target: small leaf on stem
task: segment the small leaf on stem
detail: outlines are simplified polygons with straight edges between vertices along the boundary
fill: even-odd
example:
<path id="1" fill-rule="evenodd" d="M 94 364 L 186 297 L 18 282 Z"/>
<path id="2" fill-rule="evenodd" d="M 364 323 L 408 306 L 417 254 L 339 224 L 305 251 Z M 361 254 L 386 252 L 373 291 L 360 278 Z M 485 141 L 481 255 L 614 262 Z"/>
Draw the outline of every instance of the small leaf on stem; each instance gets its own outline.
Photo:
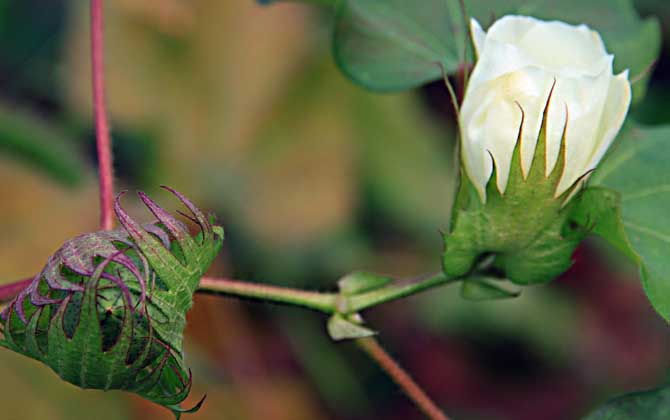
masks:
<path id="1" fill-rule="evenodd" d="M 339 289 L 343 294 L 347 296 L 368 292 L 385 286 L 393 281 L 393 279 L 389 277 L 377 275 L 369 272 L 357 271 L 342 277 L 338 282 Z"/>
<path id="2" fill-rule="evenodd" d="M 344 316 L 340 314 L 334 314 L 329 320 L 327 326 L 329 335 L 333 340 L 337 341 L 374 336 L 378 333 L 362 325 L 362 319 L 356 314 L 348 316 Z"/>
<path id="3" fill-rule="evenodd" d="M 462 282 L 460 294 L 465 299 L 475 301 L 482 301 L 504 299 L 514 298 L 520 296 L 521 292 L 519 288 L 515 290 L 509 290 L 496 282 L 500 283 L 500 279 L 493 278 L 489 277 L 480 276 L 468 278 Z"/>

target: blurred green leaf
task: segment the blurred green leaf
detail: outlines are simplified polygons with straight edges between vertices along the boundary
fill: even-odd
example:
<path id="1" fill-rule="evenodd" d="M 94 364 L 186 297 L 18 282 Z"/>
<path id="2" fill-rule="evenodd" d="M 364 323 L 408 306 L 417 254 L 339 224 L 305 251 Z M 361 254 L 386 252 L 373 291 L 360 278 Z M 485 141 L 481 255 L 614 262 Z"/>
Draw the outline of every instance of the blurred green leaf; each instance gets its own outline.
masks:
<path id="1" fill-rule="evenodd" d="M 343 277 L 338 281 L 338 285 L 341 292 L 346 295 L 353 295 L 363 293 L 383 287 L 393 281 L 391 277 L 380 276 L 372 273 L 357 271 Z"/>
<path id="2" fill-rule="evenodd" d="M 463 281 L 461 285 L 461 297 L 468 300 L 475 301 L 483 301 L 514 298 L 520 295 L 520 290 L 508 290 L 500 285 L 498 279 L 494 279 L 485 277 L 473 277 Z"/>
<path id="3" fill-rule="evenodd" d="M 579 329 L 576 305 L 572 298 L 552 287 L 528 288 L 517 298 L 490 301 L 482 304 L 478 304 L 462 299 L 459 288 L 445 287 L 415 298 L 414 307 L 420 322 L 435 334 L 446 335 L 456 335 L 460 334 L 486 336 L 494 334 L 515 337 L 525 342 L 535 351 L 542 354 L 550 354 L 552 358 L 562 359 L 574 349 L 571 344 L 577 339 Z"/>
<path id="4" fill-rule="evenodd" d="M 610 401 L 596 411 L 585 418 L 585 420 L 635 420 L 639 419 L 652 420 L 664 420 L 670 418 L 670 387 L 666 386 L 653 390 L 631 393 L 614 399 Z"/>
<path id="5" fill-rule="evenodd" d="M 419 8 L 415 3 L 404 0 L 344 0 L 337 13 L 333 50 L 336 61 L 344 73 L 356 82 L 370 89 L 382 91 L 396 91 L 414 87 L 441 77 L 440 64 L 450 72 L 456 70 L 466 45 L 465 28 L 457 0 L 424 0 Z"/>
<path id="6" fill-rule="evenodd" d="M 366 259 L 369 244 L 359 234 L 360 225 L 354 218 L 358 207 L 371 214 L 380 225 L 387 224 L 400 233 L 410 235 L 428 249 L 438 249 L 442 242 L 436 227 L 448 225 L 456 180 L 453 149 L 455 136 L 428 115 L 420 97 L 413 93 L 389 96 L 379 96 L 364 91 L 346 81 L 327 55 L 317 57 L 292 83 L 285 86 L 285 94 L 272 115 L 258 130 L 258 140 L 249 151 L 243 167 L 246 172 L 230 178 L 238 192 L 231 188 L 224 196 L 229 207 L 234 200 L 237 221 L 249 227 L 247 235 L 253 269 L 267 270 L 265 277 L 301 281 L 314 282 L 314 270 L 327 268 L 329 275 L 337 276 L 354 269 Z M 238 265 L 243 256 L 237 254 Z"/>
<path id="7" fill-rule="evenodd" d="M 7 12 L 8 0 L 0 0 L 0 35 L 4 32 L 6 24 L 6 16 Z"/>
<path id="8" fill-rule="evenodd" d="M 300 311 L 283 311 L 274 315 L 278 316 L 280 320 L 279 327 L 290 342 L 294 353 L 324 401 L 334 412 L 346 413 L 349 417 L 372 418 L 370 400 L 362 383 L 363 379 L 342 346 L 334 346 L 330 338 L 323 334 L 321 320 L 314 318 L 306 317 Z"/>
<path id="9" fill-rule="evenodd" d="M 377 220 L 388 220 L 396 229 L 420 238 L 426 244 L 442 245 L 437 228 L 448 225 L 458 179 L 457 172 L 459 168 L 456 151 L 455 127 L 443 128 L 429 118 L 419 97 L 413 94 L 386 96 L 373 95 L 362 92 L 352 111 L 359 131 L 359 143 L 363 148 L 363 180 Z"/>
<path id="10" fill-rule="evenodd" d="M 640 266 L 642 282 L 646 293 L 657 312 L 666 320 L 670 320 L 670 218 L 667 213 L 670 208 L 670 167 L 667 162 L 670 157 L 670 125 L 652 128 L 634 127 L 626 130 L 613 151 L 601 165 L 593 177 L 592 184 L 612 188 L 621 194 L 621 222 L 630 247 L 634 251 L 626 252 L 626 241 L 621 235 L 620 228 L 612 219 L 614 210 L 610 211 L 610 219 L 605 226 L 596 227 L 596 233 L 602 235 L 620 249 L 635 259 Z"/>
<path id="11" fill-rule="evenodd" d="M 57 375 L 35 362 L 18 354 L 7 351 L 0 351 L 0 377 L 4 378 L 0 386 L 0 404 L 2 408 L 0 415 L 3 419 L 11 419 L 34 420 L 40 419 L 69 420 L 91 420 L 93 412 L 95 420 L 120 420 L 132 418 L 133 413 L 132 406 L 128 398 L 119 393 L 110 392 L 106 393 L 84 392 L 61 380 Z"/>
<path id="12" fill-rule="evenodd" d="M 426 0 L 420 7 L 404 0 L 343 0 L 338 11 L 334 40 L 334 55 L 342 71 L 354 81 L 370 89 L 384 91 L 395 91 L 414 87 L 441 77 L 440 64 L 451 74 L 466 59 L 465 52 L 469 49 L 468 32 L 458 0 Z M 601 32 L 609 51 L 616 56 L 615 68 L 619 71 L 630 68 L 631 80 L 635 80 L 635 99 L 639 98 L 644 94 L 648 70 L 658 56 L 661 39 L 660 25 L 656 19 L 641 20 L 630 0 L 597 0 L 586 2 L 579 0 L 510 0 L 503 1 L 471 0 L 466 2 L 467 13 L 485 25 L 495 18 L 508 14 L 529 15 L 543 19 L 556 19 L 575 24 L 586 23 Z"/>
<path id="13" fill-rule="evenodd" d="M 578 224 L 582 229 L 586 229 L 607 238 L 610 243 L 618 250 L 626 255 L 635 263 L 639 264 L 639 258 L 632 248 L 627 236 L 621 215 L 621 197 L 618 192 L 607 188 L 595 187 L 591 187 L 584 191 L 579 200 L 571 215 L 572 220 Z"/>
<path id="14" fill-rule="evenodd" d="M 80 182 L 86 169 L 86 164 L 79 151 L 59 130 L 38 117 L 12 108 L 6 105 L 0 105 L 0 154 L 5 154 L 23 161 L 37 168 L 57 181 L 67 185 L 73 186 Z"/>

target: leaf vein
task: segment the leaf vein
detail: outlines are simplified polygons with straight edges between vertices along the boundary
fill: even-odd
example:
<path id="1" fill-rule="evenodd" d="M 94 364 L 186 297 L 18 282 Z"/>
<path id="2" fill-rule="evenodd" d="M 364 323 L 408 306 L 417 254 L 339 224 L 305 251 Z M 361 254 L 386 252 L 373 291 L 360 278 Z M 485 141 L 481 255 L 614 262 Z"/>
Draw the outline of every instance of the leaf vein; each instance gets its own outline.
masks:
<path id="1" fill-rule="evenodd" d="M 638 225 L 630 222 L 624 221 L 624 225 L 628 228 L 639 232 L 653 237 L 669 244 L 670 244 L 670 236 L 659 232 L 650 228 Z"/>
<path id="2" fill-rule="evenodd" d="M 639 190 L 636 193 L 628 194 L 622 198 L 622 202 L 646 197 L 655 194 L 670 192 L 670 184 L 664 184 L 666 185 L 661 185 Z"/>

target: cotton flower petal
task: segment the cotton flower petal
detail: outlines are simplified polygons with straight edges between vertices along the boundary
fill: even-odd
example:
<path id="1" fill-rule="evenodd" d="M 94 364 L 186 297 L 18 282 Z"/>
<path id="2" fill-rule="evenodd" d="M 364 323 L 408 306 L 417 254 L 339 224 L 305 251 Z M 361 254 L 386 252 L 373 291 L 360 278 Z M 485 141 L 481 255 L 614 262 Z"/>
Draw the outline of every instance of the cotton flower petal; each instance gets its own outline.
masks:
<path id="1" fill-rule="evenodd" d="M 486 36 L 485 32 L 481 26 L 475 19 L 471 18 L 470 26 L 472 38 L 476 54 L 480 56 L 480 53 L 484 47 Z"/>
<path id="2" fill-rule="evenodd" d="M 576 26 L 557 21 L 545 22 L 531 17 L 507 16 L 495 22 L 486 33 L 476 21 L 471 21 L 471 29 L 478 59 L 465 94 L 460 114 L 463 161 L 465 169 L 483 200 L 495 163 L 498 190 L 504 194 L 509 176 L 513 152 L 519 138 L 521 142 L 521 169 L 524 176 L 529 174 L 546 111 L 546 177 L 555 169 L 565 130 L 565 144 L 566 162 L 555 192 L 557 197 L 568 190 L 587 172 L 597 165 L 621 127 L 630 102 L 630 87 L 626 72 L 615 77 L 612 73 L 613 56 L 608 55 L 600 35 L 584 25 Z"/>

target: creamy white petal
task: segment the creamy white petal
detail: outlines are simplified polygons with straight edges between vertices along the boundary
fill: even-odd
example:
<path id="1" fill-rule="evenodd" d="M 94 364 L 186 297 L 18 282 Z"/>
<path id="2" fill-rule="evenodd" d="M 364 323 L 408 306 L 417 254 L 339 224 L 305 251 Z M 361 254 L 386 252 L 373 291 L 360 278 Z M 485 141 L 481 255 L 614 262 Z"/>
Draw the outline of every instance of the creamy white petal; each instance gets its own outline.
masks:
<path id="1" fill-rule="evenodd" d="M 612 56 L 607 54 L 601 36 L 584 25 L 574 26 L 559 22 L 545 22 L 531 17 L 507 16 L 494 23 L 486 33 L 476 21 L 471 21 L 471 30 L 478 58 L 467 88 L 460 115 L 463 161 L 467 172 L 483 199 L 492 171 L 492 157 L 497 169 L 497 187 L 504 194 L 509 176 L 510 166 L 519 131 L 522 112 L 524 117 L 521 138 L 521 164 L 524 176 L 528 174 L 533 160 L 549 92 L 554 87 L 547 115 L 547 134 L 546 175 L 550 174 L 556 165 L 564 131 L 566 130 L 566 164 L 556 192 L 557 196 L 565 191 L 599 162 L 619 130 L 627 111 L 630 100 L 630 87 L 626 74 L 612 76 Z"/>
<path id="2" fill-rule="evenodd" d="M 492 40 L 488 40 L 472 73 L 469 82 L 468 89 L 472 86 L 476 87 L 509 73 L 515 72 L 533 65 L 532 61 L 528 59 L 524 52 L 513 45 L 505 44 Z M 464 101 L 467 100 L 467 93 Z"/>
<path id="3" fill-rule="evenodd" d="M 523 72 L 525 76 L 524 81 L 526 85 L 522 87 L 518 86 L 516 92 L 508 91 L 510 98 L 515 97 L 517 101 L 524 111 L 524 122 L 521 140 L 521 164 L 523 176 L 527 176 L 530 171 L 541 129 L 544 111 L 551 91 L 555 81 L 555 77 L 551 74 L 543 70 L 531 67 Z"/>
<path id="4" fill-rule="evenodd" d="M 596 77 L 585 75 L 566 75 L 556 74 L 556 85 L 549 111 L 547 123 L 547 148 L 546 175 L 550 174 L 553 170 L 557 161 L 564 129 L 566 129 L 567 154 L 570 155 L 575 149 L 592 144 L 592 140 L 579 127 L 584 123 L 588 126 L 595 127 L 592 121 L 599 121 L 599 115 L 606 97 L 608 83 L 612 73 L 612 55 L 602 56 L 599 64 L 600 72 Z M 565 126 L 566 120 L 566 115 L 570 117 L 567 127 Z M 596 118 L 589 122 L 588 118 Z M 588 151 L 585 155 L 589 155 Z"/>
<path id="5" fill-rule="evenodd" d="M 548 70 L 561 71 L 567 71 L 573 73 L 597 75 L 601 70 L 601 59 L 606 53 L 602 40 L 598 34 L 583 25 L 576 27 L 570 26 L 562 22 L 549 22 L 543 25 L 536 25 L 526 32 L 516 45 L 531 57 L 533 61 L 540 64 Z"/>
<path id="6" fill-rule="evenodd" d="M 585 172 L 594 169 L 603 157 L 613 142 L 622 127 L 630 105 L 632 97 L 631 85 L 628 79 L 629 71 L 627 70 L 611 79 L 605 107 L 599 129 L 599 135 L 600 141 L 596 144 L 592 155 L 585 169 Z"/>
<path id="7" fill-rule="evenodd" d="M 568 113 L 568 119 L 566 131 L 566 164 L 556 192 L 557 197 L 565 191 L 584 175 L 585 169 L 592 155 L 599 138 L 599 125 L 607 99 L 607 94 L 612 76 L 610 68 L 597 77 L 585 76 L 578 78 L 561 78 L 561 86 L 557 86 L 557 100 L 567 103 Z"/>
<path id="8" fill-rule="evenodd" d="M 471 18 L 470 24 L 472 40 L 475 48 L 475 53 L 479 56 L 485 44 L 486 37 L 486 33 L 476 19 Z"/>
<path id="9" fill-rule="evenodd" d="M 535 26 L 544 24 L 545 22 L 529 16 L 523 16 L 507 15 L 496 21 L 491 27 L 487 33 L 487 41 L 492 40 L 498 41 L 507 44 L 518 44 L 521 39 Z"/>
<path id="10" fill-rule="evenodd" d="M 585 25 L 574 26 L 560 21 L 544 21 L 528 16 L 516 16 L 510 15 L 499 19 L 489 30 L 486 37 L 486 41 L 495 40 L 503 43 L 516 45 L 534 57 L 536 62 L 545 64 L 555 68 L 563 67 L 565 65 L 583 67 L 599 57 L 607 53 L 602 39 L 598 33 L 590 29 Z"/>
<path id="11" fill-rule="evenodd" d="M 486 133 L 486 120 L 488 116 L 488 109 L 494 104 L 496 97 L 495 92 L 489 92 L 488 95 L 486 90 L 478 90 L 477 92 L 470 94 L 471 102 L 464 102 L 461 111 L 461 118 L 462 154 L 464 167 L 473 184 L 484 201 L 486 185 L 492 173 L 492 165 L 491 158 L 484 142 Z M 483 106 L 472 106 L 478 103 Z"/>

